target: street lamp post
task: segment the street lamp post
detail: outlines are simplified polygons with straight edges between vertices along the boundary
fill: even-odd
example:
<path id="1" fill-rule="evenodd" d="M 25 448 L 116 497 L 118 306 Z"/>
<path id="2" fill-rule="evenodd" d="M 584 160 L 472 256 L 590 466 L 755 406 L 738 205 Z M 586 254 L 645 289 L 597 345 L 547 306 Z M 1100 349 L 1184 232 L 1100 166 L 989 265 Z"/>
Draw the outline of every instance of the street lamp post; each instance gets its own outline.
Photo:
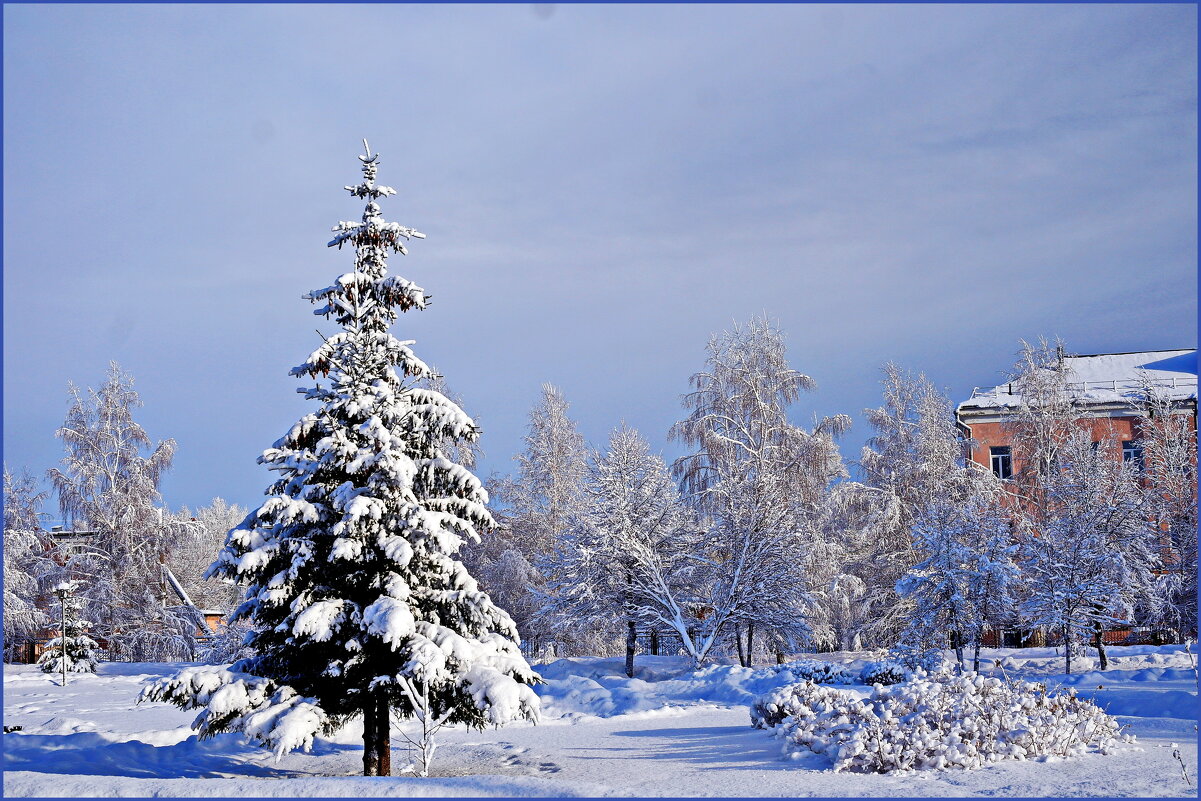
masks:
<path id="1" fill-rule="evenodd" d="M 60 663 L 62 671 L 62 684 L 65 688 L 67 684 L 67 642 L 66 619 L 66 601 L 69 590 L 69 586 L 65 583 L 57 586 L 54 591 L 58 597 L 60 602 Z"/>

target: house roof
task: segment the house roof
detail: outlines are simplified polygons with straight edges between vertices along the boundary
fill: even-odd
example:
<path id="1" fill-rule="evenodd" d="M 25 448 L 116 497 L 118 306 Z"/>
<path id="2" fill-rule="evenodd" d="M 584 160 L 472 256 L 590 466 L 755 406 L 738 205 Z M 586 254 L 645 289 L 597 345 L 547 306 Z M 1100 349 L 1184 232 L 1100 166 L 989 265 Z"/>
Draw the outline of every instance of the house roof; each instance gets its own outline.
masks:
<path id="1" fill-rule="evenodd" d="M 1068 388 L 1073 397 L 1090 404 L 1127 404 L 1138 397 L 1146 382 L 1172 401 L 1197 400 L 1198 365 L 1196 348 L 1175 350 L 1065 356 L 1063 362 Z M 994 387 L 975 388 L 970 398 L 960 403 L 956 411 L 1010 408 L 1021 405 L 1022 398 L 1011 384 L 1002 384 Z"/>

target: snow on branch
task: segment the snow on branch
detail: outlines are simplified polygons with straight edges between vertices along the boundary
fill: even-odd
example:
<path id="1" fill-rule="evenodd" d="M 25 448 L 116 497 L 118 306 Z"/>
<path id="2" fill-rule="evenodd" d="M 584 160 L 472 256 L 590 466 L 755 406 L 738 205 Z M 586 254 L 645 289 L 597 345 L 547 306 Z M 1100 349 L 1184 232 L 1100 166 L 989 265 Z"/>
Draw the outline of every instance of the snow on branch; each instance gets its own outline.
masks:
<path id="1" fill-rule="evenodd" d="M 221 733 L 241 732 L 254 742 L 272 750 L 278 760 L 283 754 L 299 749 L 310 750 L 314 737 L 330 728 L 330 720 L 313 698 L 302 697 L 292 688 L 267 679 L 214 667 L 185 668 L 174 676 L 153 682 L 142 691 L 138 702 L 167 702 L 184 709 L 204 709 L 192 724 L 203 740 Z"/>

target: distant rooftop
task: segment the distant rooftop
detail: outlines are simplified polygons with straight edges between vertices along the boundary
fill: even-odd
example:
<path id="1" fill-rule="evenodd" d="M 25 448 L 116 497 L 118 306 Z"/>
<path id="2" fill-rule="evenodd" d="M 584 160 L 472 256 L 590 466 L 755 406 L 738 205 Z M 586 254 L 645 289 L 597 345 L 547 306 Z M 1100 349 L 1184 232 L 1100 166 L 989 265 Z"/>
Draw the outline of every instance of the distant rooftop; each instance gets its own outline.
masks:
<path id="1" fill-rule="evenodd" d="M 1069 390 L 1075 397 L 1097 404 L 1127 402 L 1137 395 L 1142 387 L 1148 383 L 1172 400 L 1196 399 L 1198 378 L 1197 351 L 1189 349 L 1107 354 L 1067 355 L 1063 361 Z M 958 410 L 1003 408 L 1021 405 L 1021 397 L 1009 383 L 993 387 L 975 388 L 970 398 L 958 405 Z"/>

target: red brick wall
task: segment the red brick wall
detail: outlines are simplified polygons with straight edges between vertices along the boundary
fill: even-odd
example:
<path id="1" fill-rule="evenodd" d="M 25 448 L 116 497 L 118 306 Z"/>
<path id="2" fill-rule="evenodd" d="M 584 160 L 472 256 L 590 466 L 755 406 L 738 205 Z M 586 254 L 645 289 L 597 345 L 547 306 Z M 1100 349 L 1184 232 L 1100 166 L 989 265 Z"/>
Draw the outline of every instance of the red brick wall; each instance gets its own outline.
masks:
<path id="1" fill-rule="evenodd" d="M 1004 446 L 1011 445 L 1012 436 L 1004 422 L 971 423 L 970 428 L 973 445 L 970 459 L 985 467 L 990 467 L 990 448 L 994 446 Z M 1080 426 L 1091 433 L 1093 441 L 1117 440 L 1120 446 L 1120 441 L 1136 439 L 1138 417 L 1097 418 L 1087 418 L 1077 421 Z M 1014 453 L 1013 469 L 1015 473 L 1019 472 L 1022 466 Z M 1120 459 L 1120 452 L 1116 454 Z"/>

